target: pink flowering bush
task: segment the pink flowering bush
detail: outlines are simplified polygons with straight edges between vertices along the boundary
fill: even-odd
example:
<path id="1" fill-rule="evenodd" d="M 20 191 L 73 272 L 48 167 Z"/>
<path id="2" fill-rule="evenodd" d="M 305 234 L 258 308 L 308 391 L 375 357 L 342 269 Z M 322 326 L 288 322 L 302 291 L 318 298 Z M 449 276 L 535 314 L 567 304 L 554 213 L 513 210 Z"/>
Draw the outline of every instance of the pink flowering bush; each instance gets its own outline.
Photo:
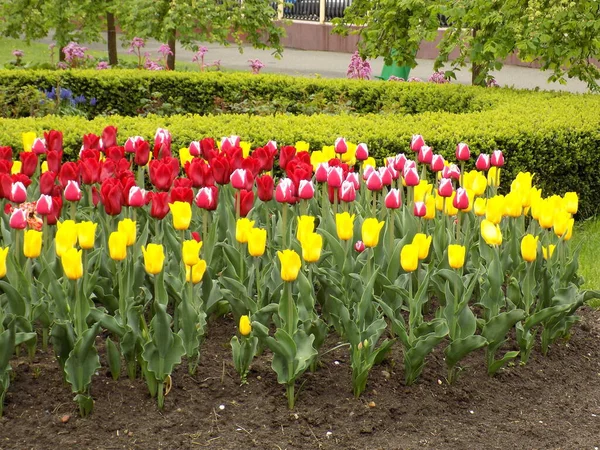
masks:
<path id="1" fill-rule="evenodd" d="M 365 60 L 359 55 L 357 50 L 352 56 L 347 72 L 347 78 L 352 79 L 371 79 L 372 74 L 372 70 L 369 62 Z"/>
<path id="2" fill-rule="evenodd" d="M 441 84 L 445 84 L 450 82 L 450 80 L 448 79 L 443 71 L 436 71 L 438 72 L 434 72 L 429 78 L 428 81 L 432 83 Z"/>
<path id="3" fill-rule="evenodd" d="M 260 70 L 265 67 L 265 64 L 263 63 L 258 59 L 250 59 L 248 61 L 253 74 L 259 74 Z"/>
<path id="4" fill-rule="evenodd" d="M 87 47 L 81 46 L 77 43 L 72 41 L 67 46 L 63 47 L 62 51 L 65 56 L 65 61 L 69 68 L 75 68 L 82 65 L 85 61 L 87 57 L 86 52 L 88 49 Z"/>

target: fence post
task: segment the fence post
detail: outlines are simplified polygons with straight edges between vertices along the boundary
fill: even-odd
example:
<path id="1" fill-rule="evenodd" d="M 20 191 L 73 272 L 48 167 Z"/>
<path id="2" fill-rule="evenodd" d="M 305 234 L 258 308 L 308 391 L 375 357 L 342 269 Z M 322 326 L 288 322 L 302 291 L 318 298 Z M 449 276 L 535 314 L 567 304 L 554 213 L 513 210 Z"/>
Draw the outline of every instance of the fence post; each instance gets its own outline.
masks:
<path id="1" fill-rule="evenodd" d="M 319 8 L 319 23 L 323 24 L 324 22 L 325 24 L 326 12 L 326 0 L 319 0 L 320 3 Z"/>
<path id="2" fill-rule="evenodd" d="M 278 20 L 282 20 L 284 15 L 284 4 L 285 0 L 279 0 L 277 4 L 277 14 Z"/>

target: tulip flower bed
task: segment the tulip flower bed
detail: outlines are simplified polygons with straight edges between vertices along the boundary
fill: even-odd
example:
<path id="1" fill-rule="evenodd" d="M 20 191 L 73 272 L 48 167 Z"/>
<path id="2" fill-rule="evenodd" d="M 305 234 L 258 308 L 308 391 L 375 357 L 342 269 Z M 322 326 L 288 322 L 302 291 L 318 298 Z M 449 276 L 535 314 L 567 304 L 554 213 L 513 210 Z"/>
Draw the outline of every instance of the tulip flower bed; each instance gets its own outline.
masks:
<path id="1" fill-rule="evenodd" d="M 402 348 L 404 384 L 411 385 L 419 379 L 431 352 L 443 348 L 448 383 L 455 383 L 465 356 L 482 349 L 489 376 L 516 360 L 526 365 L 538 341 L 544 356 L 557 340 L 568 337 L 579 307 L 599 293 L 580 290 L 576 250 L 569 247 L 579 197 L 573 191 L 546 197 L 533 184 L 534 175 L 522 172 L 499 194 L 505 157 L 500 150 L 477 156 L 474 171 L 464 169 L 472 154 L 464 142 L 456 145 L 456 166 L 434 152 L 419 135 L 412 136 L 409 153 L 386 158 L 385 166 L 377 168 L 366 144 L 355 145 L 340 137 L 330 147 L 308 152 L 299 145 L 278 147 L 273 140 L 254 150 L 235 136 L 222 139 L 218 146 L 212 138 L 195 141 L 172 157 L 170 132 L 159 128 L 151 145 L 141 137 L 130 137 L 120 146 L 115 127 L 106 127 L 101 136 L 85 135 L 78 161 L 63 162 L 62 132 L 49 131 L 42 140 L 31 134 L 23 136 L 25 149 L 14 162 L 12 149 L 4 147 L 0 156 L 0 196 L 3 200 L 0 299 L 0 399 L 9 389 L 11 356 L 24 348 L 33 359 L 39 335 L 44 350 L 51 344 L 65 382 L 70 386 L 82 417 L 93 411 L 93 375 L 101 367 L 96 338 L 104 334 L 108 369 L 116 380 L 124 371 L 130 379 L 142 378 L 161 410 L 173 384 L 173 370 L 183 362 L 191 376 L 197 375 L 209 317 L 231 313 L 239 332 L 231 337 L 232 362 L 241 383 L 246 383 L 255 356 L 267 353 L 290 409 L 303 397 L 297 390 L 308 371 L 318 372 L 326 340 L 335 332 L 348 353 L 352 381 L 347 387 L 357 398 L 365 391 L 372 368 L 386 358 L 394 345 Z M 282 176 L 275 180 L 270 173 L 278 166 Z M 504 345 L 514 333 L 514 350 Z"/>

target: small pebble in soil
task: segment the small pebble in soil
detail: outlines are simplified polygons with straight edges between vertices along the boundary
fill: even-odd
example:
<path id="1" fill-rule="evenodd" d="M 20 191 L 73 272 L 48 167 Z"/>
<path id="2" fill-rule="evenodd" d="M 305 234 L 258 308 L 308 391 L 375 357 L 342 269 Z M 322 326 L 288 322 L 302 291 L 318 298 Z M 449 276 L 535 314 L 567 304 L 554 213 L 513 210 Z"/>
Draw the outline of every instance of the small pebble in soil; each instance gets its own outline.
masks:
<path id="1" fill-rule="evenodd" d="M 333 433 L 331 431 L 327 431 L 326 433 L 326 437 L 329 438 L 331 437 Z"/>
<path id="2" fill-rule="evenodd" d="M 471 414 L 474 414 L 474 411 L 473 410 L 469 410 L 470 415 Z"/>
<path id="3" fill-rule="evenodd" d="M 382 369 L 381 374 L 385 377 L 383 378 L 390 379 L 391 375 L 388 371 L 384 370 L 383 371 Z"/>
<path id="4" fill-rule="evenodd" d="M 372 402 L 369 402 L 368 406 L 370 407 L 368 408 L 374 408 L 376 407 L 376 403 L 374 401 L 370 401 Z"/>
<path id="5" fill-rule="evenodd" d="M 262 378 L 260 375 L 255 378 L 259 381 L 263 380 L 262 379 Z"/>
<path id="6" fill-rule="evenodd" d="M 224 410 L 225 409 L 225 405 L 221 404 L 219 407 L 220 410 Z"/>
<path id="7" fill-rule="evenodd" d="M 70 415 L 64 415 L 61 417 L 61 421 L 64 425 L 65 424 L 70 421 Z"/>
<path id="8" fill-rule="evenodd" d="M 340 365 L 340 362 L 336 360 L 335 362 L 334 360 L 334 365 Z"/>
<path id="9" fill-rule="evenodd" d="M 438 385 L 442 385 L 443 384 L 442 380 L 438 379 L 437 381 Z"/>

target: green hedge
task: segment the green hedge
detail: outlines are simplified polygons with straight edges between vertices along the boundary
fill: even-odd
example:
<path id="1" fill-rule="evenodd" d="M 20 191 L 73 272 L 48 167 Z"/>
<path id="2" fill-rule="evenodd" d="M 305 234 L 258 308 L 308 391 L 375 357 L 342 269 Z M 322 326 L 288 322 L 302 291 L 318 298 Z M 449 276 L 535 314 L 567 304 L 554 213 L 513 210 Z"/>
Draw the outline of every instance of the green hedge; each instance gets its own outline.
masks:
<path id="1" fill-rule="evenodd" d="M 0 70 L 0 88 L 13 92 L 32 86 L 44 90 L 59 86 L 73 90 L 74 94 L 96 99 L 97 103 L 91 115 L 117 114 L 136 117 L 150 98 L 158 98 L 160 103 L 168 103 L 170 109 L 167 113 L 180 112 L 205 115 L 220 112 L 269 113 L 274 110 L 284 113 L 297 114 L 352 112 L 361 114 L 385 111 L 404 114 L 414 114 L 429 111 L 442 111 L 462 113 L 488 109 L 506 97 L 514 97 L 514 93 L 505 89 L 502 94 L 497 90 L 475 88 L 456 84 L 443 86 L 430 83 L 408 83 L 295 77 L 282 75 L 211 72 L 205 73 L 183 72 L 158 72 L 139 70 L 80 70 L 58 71 L 30 70 Z"/>
<path id="2" fill-rule="evenodd" d="M 506 156 L 506 176 L 512 178 L 520 169 L 536 173 L 535 182 L 543 188 L 545 195 L 574 190 L 581 195 L 580 217 L 588 217 L 600 211 L 600 177 L 598 161 L 600 143 L 600 96 L 586 95 L 558 95 L 550 93 L 538 93 L 534 103 L 529 94 L 491 110 L 465 114 L 441 112 L 412 115 L 331 115 L 256 117 L 240 115 L 201 116 L 197 115 L 141 118 L 123 117 L 98 117 L 91 121 L 77 117 L 46 117 L 38 119 L 0 119 L 0 145 L 10 145 L 17 149 L 22 147 L 21 133 L 26 131 L 63 130 L 67 154 L 76 155 L 80 148 L 82 135 L 89 132 L 100 133 L 105 125 L 113 124 L 119 128 L 119 141 L 123 142 L 127 136 L 140 135 L 152 140 L 156 128 L 163 127 L 172 131 L 174 148 L 186 147 L 191 141 L 207 136 L 218 137 L 235 134 L 260 146 L 272 138 L 281 144 L 292 144 L 299 140 L 308 141 L 313 149 L 332 144 L 337 136 L 344 136 L 354 142 L 366 142 L 374 156 L 379 158 L 399 152 L 407 152 L 411 134 L 423 134 L 427 143 L 450 159 L 454 159 L 454 148 L 459 141 L 467 142 L 475 154 L 502 148 Z"/>

